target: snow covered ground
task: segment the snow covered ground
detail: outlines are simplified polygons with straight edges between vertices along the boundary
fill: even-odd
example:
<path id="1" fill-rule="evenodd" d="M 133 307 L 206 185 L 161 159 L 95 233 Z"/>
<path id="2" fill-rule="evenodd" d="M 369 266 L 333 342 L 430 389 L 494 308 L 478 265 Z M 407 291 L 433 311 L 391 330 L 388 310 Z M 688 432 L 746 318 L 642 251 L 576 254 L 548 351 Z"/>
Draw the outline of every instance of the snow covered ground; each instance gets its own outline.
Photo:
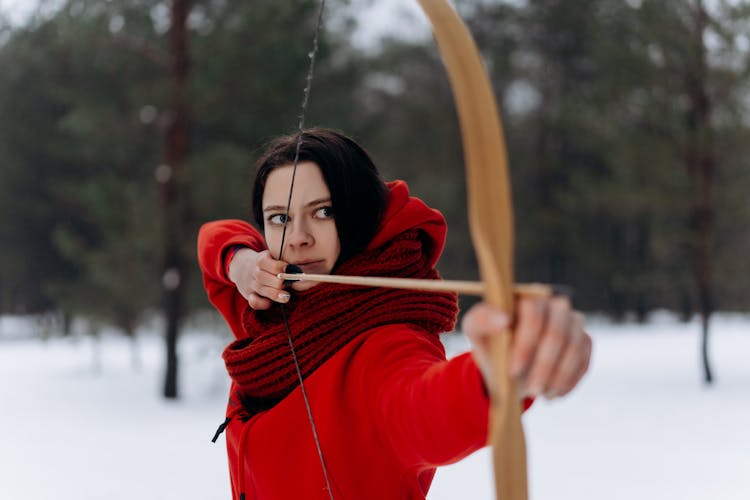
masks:
<path id="1" fill-rule="evenodd" d="M 205 333 L 211 325 L 193 325 L 180 342 L 182 399 L 175 403 L 160 400 L 163 354 L 160 336 L 145 331 L 136 344 L 142 367 L 133 371 L 130 341 L 108 333 L 98 343 L 80 335 L 72 339 L 30 340 L 28 321 L 0 317 L 0 499 L 19 500 L 226 499 L 230 497 L 223 440 L 211 445 L 210 438 L 222 419 L 227 384 L 219 354 L 227 339 Z M 665 500 L 750 500 L 750 317 L 724 316 L 715 319 L 711 346 L 717 384 L 707 390 L 699 381 L 698 324 L 680 324 L 662 316 L 646 327 L 593 321 L 588 326 L 596 342 L 590 375 L 570 397 L 557 402 L 538 402 L 524 417 L 529 450 L 531 493 L 533 500 Z M 439 470 L 429 500 L 492 498 L 491 467 L 486 449 L 455 465 Z M 448 338 L 449 350 L 455 352 L 466 347 L 461 336 Z"/>

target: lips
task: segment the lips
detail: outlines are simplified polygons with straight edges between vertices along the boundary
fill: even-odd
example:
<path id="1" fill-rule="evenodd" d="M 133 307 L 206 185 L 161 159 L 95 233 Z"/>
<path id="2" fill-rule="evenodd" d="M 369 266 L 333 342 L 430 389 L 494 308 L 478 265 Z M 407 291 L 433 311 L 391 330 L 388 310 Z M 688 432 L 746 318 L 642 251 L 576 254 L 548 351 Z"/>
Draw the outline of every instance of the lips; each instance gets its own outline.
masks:
<path id="1" fill-rule="evenodd" d="M 322 272 L 324 265 L 325 260 L 307 260 L 303 261 L 300 261 L 293 263 L 297 266 L 301 268 L 303 272 L 309 274 Z"/>

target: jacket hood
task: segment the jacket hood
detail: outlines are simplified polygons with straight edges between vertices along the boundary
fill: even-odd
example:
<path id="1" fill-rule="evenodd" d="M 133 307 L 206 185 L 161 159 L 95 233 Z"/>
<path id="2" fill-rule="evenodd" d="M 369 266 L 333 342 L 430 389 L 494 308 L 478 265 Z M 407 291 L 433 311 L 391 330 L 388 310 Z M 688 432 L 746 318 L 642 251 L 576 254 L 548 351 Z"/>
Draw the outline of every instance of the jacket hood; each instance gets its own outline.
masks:
<path id="1" fill-rule="evenodd" d="M 438 210 L 428 207 L 421 199 L 410 196 L 407 184 L 403 181 L 398 180 L 386 183 L 390 192 L 385 213 L 379 229 L 367 248 L 372 249 L 382 246 L 403 232 L 412 229 L 420 229 L 425 236 L 424 250 L 432 267 L 436 266 L 444 247 L 447 231 L 447 227 L 444 217 Z"/>

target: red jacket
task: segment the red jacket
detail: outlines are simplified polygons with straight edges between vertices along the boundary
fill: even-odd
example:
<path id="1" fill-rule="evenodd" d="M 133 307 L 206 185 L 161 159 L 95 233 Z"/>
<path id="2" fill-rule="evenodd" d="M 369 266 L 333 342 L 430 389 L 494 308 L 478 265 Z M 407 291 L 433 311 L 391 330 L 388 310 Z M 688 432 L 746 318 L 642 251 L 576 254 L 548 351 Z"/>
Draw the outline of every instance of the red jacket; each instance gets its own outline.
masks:
<path id="1" fill-rule="evenodd" d="M 359 336 L 334 355 L 304 381 L 334 497 L 338 499 L 424 499 L 437 466 L 457 461 L 484 446 L 487 440 L 488 401 L 480 374 L 470 354 L 465 354 L 446 361 L 444 348 L 436 338 L 407 325 L 394 324 L 372 330 Z M 246 499 L 328 499 L 323 472 L 300 387 L 275 406 L 243 423 L 238 417 L 231 420 L 226 430 L 229 465 L 234 500 L 244 491 Z M 247 223 L 236 220 L 209 222 L 201 228 L 198 243 L 199 261 L 209 299 L 222 314 L 237 338 L 245 337 L 240 316 L 248 304 L 225 275 L 224 262 L 225 253 L 236 244 L 259 250 L 266 248 L 262 236 Z M 434 266 L 442 250 L 447 229 L 442 215 L 410 195 L 404 182 L 390 183 L 391 194 L 382 226 L 370 246 L 377 247 L 408 228 L 419 227 L 435 242 L 428 250 Z"/>

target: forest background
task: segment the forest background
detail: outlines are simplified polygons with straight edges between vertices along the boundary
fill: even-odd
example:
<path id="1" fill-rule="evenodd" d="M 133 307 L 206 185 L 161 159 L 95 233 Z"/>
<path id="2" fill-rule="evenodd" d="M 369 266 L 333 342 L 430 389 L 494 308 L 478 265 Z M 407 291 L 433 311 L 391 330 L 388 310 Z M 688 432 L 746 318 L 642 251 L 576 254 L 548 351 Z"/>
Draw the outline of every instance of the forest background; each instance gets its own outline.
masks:
<path id="1" fill-rule="evenodd" d="M 32 315 L 49 323 L 48 334 L 68 334 L 74 320 L 84 319 L 93 334 L 107 324 L 129 335 L 155 314 L 164 318 L 168 354 L 164 396 L 178 396 L 176 343 L 185 317 L 209 308 L 196 264 L 195 241 L 200 224 L 218 218 L 249 218 L 252 164 L 263 144 L 275 135 L 293 131 L 297 123 L 318 3 L 310 0 L 108 0 L 48 1 L 21 23 L 0 19 L 0 314 Z M 750 311 L 747 255 L 750 251 L 750 7 L 746 2 L 642 0 L 539 0 L 519 1 L 464 0 L 455 2 L 482 50 L 502 112 L 512 170 L 517 229 L 517 280 L 570 284 L 577 308 L 604 313 L 618 320 L 632 316 L 643 322 L 656 309 L 669 309 L 687 320 L 695 314 L 703 316 L 706 336 L 713 311 Z M 386 37 L 365 45 L 353 42 L 360 26 L 369 22 L 356 10 L 373 2 L 328 0 L 307 124 L 343 129 L 367 147 L 386 178 L 406 178 L 413 192 L 445 213 L 451 231 L 439 268 L 446 278 L 476 279 L 477 271 L 466 223 L 464 174 L 460 136 L 449 85 L 432 39 L 428 36 Z"/>

